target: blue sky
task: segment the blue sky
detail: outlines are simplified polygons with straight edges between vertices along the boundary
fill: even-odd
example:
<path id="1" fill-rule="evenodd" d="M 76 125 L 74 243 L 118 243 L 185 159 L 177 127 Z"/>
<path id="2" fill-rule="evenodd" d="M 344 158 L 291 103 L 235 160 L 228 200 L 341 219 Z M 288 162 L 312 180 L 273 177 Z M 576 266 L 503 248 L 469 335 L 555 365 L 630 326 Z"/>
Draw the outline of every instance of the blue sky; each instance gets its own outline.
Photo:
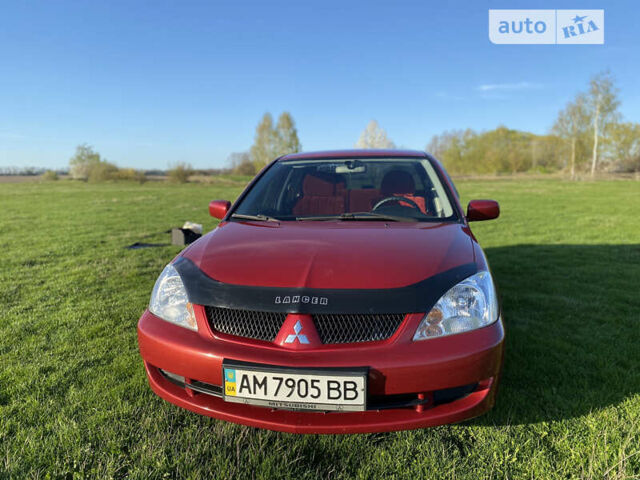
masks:
<path id="1" fill-rule="evenodd" d="M 631 1 L 520 2 L 340 1 L 150 2 L 25 1 L 3 2 L 0 13 L 0 165 L 65 167 L 77 144 L 88 142 L 109 160 L 123 167 L 164 168 L 170 163 L 184 160 L 201 169 L 225 166 L 228 154 L 250 148 L 255 127 L 264 111 L 293 113 L 304 150 L 352 147 L 368 120 L 376 119 L 398 146 L 423 149 L 433 134 L 456 128 L 492 129 L 499 124 L 544 134 L 552 124 L 558 110 L 588 83 L 590 75 L 607 68 L 613 72 L 620 90 L 623 116 L 640 122 L 640 9 Z M 488 38 L 488 8 L 605 8 L 605 45 L 492 45 Z"/>

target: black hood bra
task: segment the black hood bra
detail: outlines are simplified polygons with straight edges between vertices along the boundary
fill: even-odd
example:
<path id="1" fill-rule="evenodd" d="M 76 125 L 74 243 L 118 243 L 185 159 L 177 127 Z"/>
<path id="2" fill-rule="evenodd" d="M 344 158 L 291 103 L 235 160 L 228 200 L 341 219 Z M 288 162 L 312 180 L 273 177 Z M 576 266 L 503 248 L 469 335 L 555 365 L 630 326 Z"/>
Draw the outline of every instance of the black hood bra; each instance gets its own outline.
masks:
<path id="1" fill-rule="evenodd" d="M 189 259 L 181 256 L 172 264 L 181 276 L 190 302 L 201 305 L 247 310 L 286 313 L 319 314 L 380 314 L 428 312 L 443 294 L 456 284 L 479 271 L 475 263 L 466 263 L 440 273 L 414 284 L 404 287 L 384 289 L 321 289 L 311 288 L 247 286 L 223 283 L 209 277 Z"/>

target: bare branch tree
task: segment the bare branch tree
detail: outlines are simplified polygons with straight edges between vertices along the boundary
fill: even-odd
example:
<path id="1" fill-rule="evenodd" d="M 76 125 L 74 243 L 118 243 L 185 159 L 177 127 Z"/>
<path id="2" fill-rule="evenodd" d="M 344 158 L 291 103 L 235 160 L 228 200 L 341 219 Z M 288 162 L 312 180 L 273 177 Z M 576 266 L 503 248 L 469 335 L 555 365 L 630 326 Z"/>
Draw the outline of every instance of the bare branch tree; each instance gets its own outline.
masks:
<path id="1" fill-rule="evenodd" d="M 618 90 L 615 86 L 610 72 L 606 71 L 593 76 L 590 82 L 590 87 L 587 97 L 587 106 L 592 120 L 593 140 L 591 171 L 591 178 L 595 175 L 598 159 L 599 139 L 606 131 L 610 124 L 614 123 L 619 119 L 618 107 L 620 103 L 618 99 Z"/>
<path id="2" fill-rule="evenodd" d="M 571 179 L 575 179 L 576 156 L 578 144 L 584 136 L 589 127 L 589 117 L 586 109 L 587 101 L 585 94 L 579 94 L 574 101 L 568 102 L 565 108 L 559 112 L 557 120 L 552 128 L 552 132 L 570 144 L 570 173 Z"/>
<path id="3" fill-rule="evenodd" d="M 394 143 L 389 139 L 385 130 L 381 128 L 376 120 L 371 120 L 365 128 L 356 144 L 355 143 L 356 148 L 369 149 L 386 149 L 395 148 Z"/>

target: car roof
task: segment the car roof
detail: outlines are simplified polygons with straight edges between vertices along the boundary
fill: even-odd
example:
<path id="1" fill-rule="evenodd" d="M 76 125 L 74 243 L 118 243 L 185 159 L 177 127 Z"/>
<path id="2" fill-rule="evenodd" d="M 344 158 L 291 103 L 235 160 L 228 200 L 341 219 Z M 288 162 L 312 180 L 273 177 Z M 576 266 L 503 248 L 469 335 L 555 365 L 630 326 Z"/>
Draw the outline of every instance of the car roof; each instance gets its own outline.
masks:
<path id="1" fill-rule="evenodd" d="M 409 158 L 427 158 L 426 152 L 415 150 L 391 149 L 346 149 L 344 150 L 333 150 L 309 152 L 302 152 L 285 155 L 279 158 L 278 161 L 291 160 L 300 160 L 352 158 L 372 158 L 383 157 L 400 158 L 404 157 Z"/>

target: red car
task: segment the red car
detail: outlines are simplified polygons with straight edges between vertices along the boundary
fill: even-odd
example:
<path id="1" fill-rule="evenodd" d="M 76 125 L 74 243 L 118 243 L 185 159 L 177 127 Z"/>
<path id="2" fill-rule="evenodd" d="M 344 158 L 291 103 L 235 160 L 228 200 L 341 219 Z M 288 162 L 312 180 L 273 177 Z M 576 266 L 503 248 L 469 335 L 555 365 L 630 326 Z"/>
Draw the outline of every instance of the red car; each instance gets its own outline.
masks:
<path id="1" fill-rule="evenodd" d="M 197 413 L 250 426 L 296 433 L 360 433 L 420 428 L 461 421 L 481 414 L 493 407 L 503 358 L 504 331 L 498 299 L 487 261 L 469 226 L 470 221 L 498 218 L 498 203 L 488 200 L 471 200 L 464 215 L 452 182 L 440 163 L 424 152 L 392 150 L 361 150 L 291 154 L 277 159 L 256 176 L 232 207 L 229 201 L 211 201 L 209 213 L 222 220 L 217 228 L 186 248 L 164 270 L 155 284 L 149 306 L 138 322 L 139 346 L 151 387 L 161 398 Z"/>

